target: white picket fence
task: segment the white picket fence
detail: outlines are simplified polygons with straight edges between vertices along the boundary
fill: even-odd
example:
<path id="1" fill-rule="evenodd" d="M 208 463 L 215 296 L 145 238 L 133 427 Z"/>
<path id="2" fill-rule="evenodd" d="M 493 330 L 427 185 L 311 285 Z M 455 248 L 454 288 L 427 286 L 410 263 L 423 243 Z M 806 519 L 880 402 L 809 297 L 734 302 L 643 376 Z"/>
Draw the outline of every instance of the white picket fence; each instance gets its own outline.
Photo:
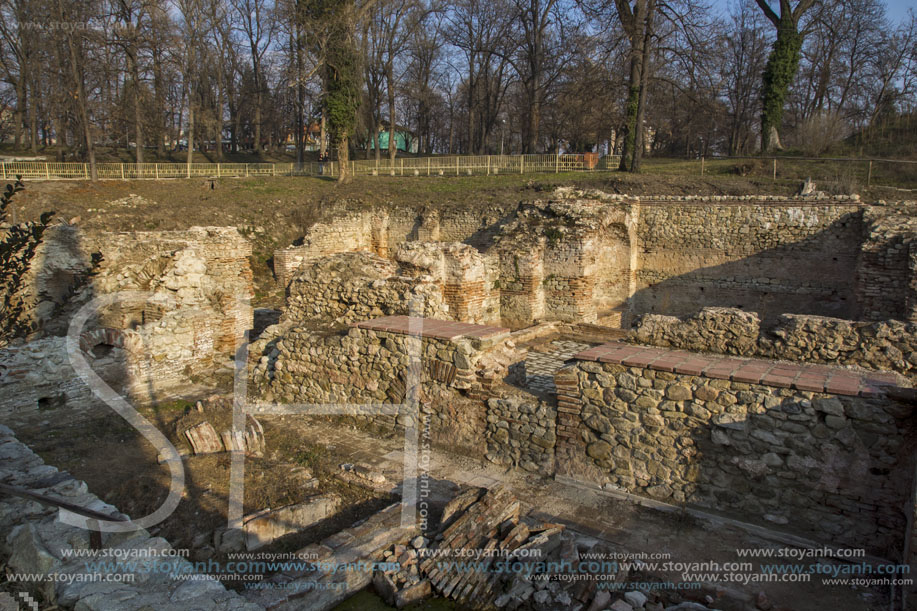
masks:
<path id="1" fill-rule="evenodd" d="M 354 176 L 445 176 L 517 174 L 551 172 L 616 170 L 620 157 L 612 156 L 595 159 L 584 155 L 569 154 L 565 155 L 505 155 L 449 156 L 371 160 L 360 159 L 350 160 L 351 170 Z M 194 163 L 190 165 L 182 163 L 96 163 L 97 178 L 105 180 L 115 180 L 273 176 L 320 176 L 337 177 L 339 170 L 338 162 L 311 162 L 298 165 L 293 163 Z M 18 176 L 30 180 L 90 179 L 91 172 L 89 163 L 60 163 L 37 161 L 13 161 L 0 163 L 0 176 L 5 180 Z"/>

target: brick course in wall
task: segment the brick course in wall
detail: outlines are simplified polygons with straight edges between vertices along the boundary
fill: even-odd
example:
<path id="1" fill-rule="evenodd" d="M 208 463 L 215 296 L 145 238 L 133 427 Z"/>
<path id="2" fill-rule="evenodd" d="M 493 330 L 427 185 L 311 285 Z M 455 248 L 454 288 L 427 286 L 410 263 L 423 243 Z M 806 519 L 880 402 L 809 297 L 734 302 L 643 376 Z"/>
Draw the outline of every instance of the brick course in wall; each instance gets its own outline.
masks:
<path id="1" fill-rule="evenodd" d="M 745 359 L 632 345 L 618 342 L 610 342 L 579 353 L 574 357 L 578 360 L 617 364 L 673 373 L 734 381 L 744 383 L 849 396 L 874 397 L 884 396 L 889 389 L 902 389 L 910 386 L 904 378 L 894 373 L 856 371 L 822 365 L 794 363 L 761 359 Z"/>

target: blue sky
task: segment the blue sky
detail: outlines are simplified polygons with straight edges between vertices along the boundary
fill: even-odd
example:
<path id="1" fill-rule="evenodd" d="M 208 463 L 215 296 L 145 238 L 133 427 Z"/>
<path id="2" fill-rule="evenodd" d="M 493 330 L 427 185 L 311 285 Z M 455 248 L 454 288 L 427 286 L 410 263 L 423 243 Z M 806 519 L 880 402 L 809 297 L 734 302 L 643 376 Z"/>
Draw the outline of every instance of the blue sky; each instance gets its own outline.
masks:
<path id="1" fill-rule="evenodd" d="M 889 18 L 895 22 L 899 22 L 906 18 L 908 9 L 912 9 L 917 13 L 917 0 L 885 0 Z M 729 7 L 734 4 L 735 0 L 710 0 L 714 8 L 721 10 L 724 15 L 728 13 Z"/>

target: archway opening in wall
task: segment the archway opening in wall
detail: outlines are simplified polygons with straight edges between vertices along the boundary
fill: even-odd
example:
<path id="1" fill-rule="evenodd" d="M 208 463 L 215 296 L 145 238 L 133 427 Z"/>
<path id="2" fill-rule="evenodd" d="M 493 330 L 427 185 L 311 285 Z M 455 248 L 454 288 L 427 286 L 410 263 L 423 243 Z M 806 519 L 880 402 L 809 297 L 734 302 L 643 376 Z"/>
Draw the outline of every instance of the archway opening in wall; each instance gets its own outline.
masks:
<path id="1" fill-rule="evenodd" d="M 93 344 L 87 352 L 92 369 L 101 379 L 117 392 L 122 392 L 129 386 L 128 361 L 128 353 L 122 346 L 109 343 L 105 340 Z"/>
<path id="2" fill-rule="evenodd" d="M 66 404 L 66 395 L 62 393 L 38 398 L 37 402 L 39 411 L 44 411 L 56 409 L 62 407 Z"/>
<path id="3" fill-rule="evenodd" d="M 111 356 L 116 347 L 112 345 L 104 343 L 99 343 L 91 349 L 92 356 L 96 359 L 103 359 Z"/>

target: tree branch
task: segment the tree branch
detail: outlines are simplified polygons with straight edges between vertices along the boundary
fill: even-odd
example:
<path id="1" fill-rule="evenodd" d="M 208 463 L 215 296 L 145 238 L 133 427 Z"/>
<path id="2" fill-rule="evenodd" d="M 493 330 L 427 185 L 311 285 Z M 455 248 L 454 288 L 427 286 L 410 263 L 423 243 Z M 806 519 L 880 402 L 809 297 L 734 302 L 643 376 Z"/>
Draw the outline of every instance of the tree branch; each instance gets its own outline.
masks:
<path id="1" fill-rule="evenodd" d="M 766 0 L 756 0 L 757 5 L 761 8 L 765 15 L 775 26 L 779 26 L 780 17 L 775 13 Z"/>

